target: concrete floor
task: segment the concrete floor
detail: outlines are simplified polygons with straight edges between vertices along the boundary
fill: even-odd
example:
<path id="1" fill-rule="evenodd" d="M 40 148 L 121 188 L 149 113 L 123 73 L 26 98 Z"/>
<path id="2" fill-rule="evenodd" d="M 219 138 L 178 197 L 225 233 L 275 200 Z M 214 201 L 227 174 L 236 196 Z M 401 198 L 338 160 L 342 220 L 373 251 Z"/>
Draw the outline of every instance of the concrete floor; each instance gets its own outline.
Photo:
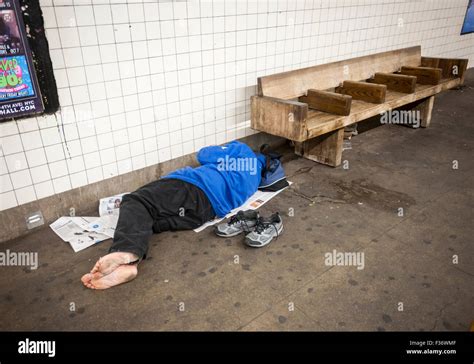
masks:
<path id="1" fill-rule="evenodd" d="M 327 167 L 295 157 L 284 165 L 294 185 L 260 209 L 265 215 L 278 210 L 285 214 L 292 208 L 295 216 L 284 216 L 285 233 L 267 248 L 255 250 L 244 247 L 241 237 L 222 239 L 215 237 L 210 228 L 199 234 L 192 232 L 167 233 L 153 236 L 148 260 L 141 264 L 138 278 L 133 282 L 105 291 L 89 291 L 78 280 L 109 247 L 110 240 L 76 254 L 48 228 L 2 245 L 2 251 L 39 251 L 40 268 L 35 271 L 23 268 L 2 267 L 0 276 L 1 330 L 388 330 L 467 330 L 474 317 L 474 191 L 473 155 L 474 73 L 471 69 L 463 89 L 449 91 L 437 97 L 431 128 L 415 130 L 399 126 L 385 126 L 372 129 L 352 139 L 352 150 L 344 151 L 343 158 L 349 161 L 349 169 Z M 350 266 L 325 266 L 324 254 L 334 249 L 340 252 L 364 252 L 366 268 L 359 270 Z M 459 160 L 459 170 L 452 170 L 452 160 Z M 399 217 L 396 210 L 404 207 L 405 217 Z M 455 253 L 459 258 L 458 265 L 451 263 Z M 75 312 L 70 312 L 71 302 L 77 307 Z M 237 254 L 241 264 L 233 264 Z M 403 312 L 398 309 L 403 302 Z"/>

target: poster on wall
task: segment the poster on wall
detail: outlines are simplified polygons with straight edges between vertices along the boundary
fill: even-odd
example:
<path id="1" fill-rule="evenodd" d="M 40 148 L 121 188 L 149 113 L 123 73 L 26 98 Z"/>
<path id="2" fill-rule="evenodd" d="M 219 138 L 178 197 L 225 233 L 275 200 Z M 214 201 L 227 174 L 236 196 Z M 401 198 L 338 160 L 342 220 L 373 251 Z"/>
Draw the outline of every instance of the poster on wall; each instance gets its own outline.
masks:
<path id="1" fill-rule="evenodd" d="M 474 33 L 474 0 L 469 0 L 469 1 L 463 25 L 461 31 L 461 35 L 472 33 Z"/>
<path id="2" fill-rule="evenodd" d="M 19 0 L 0 0 L 0 121 L 9 120 L 30 114 L 41 113 L 43 110 L 43 105 L 34 68 L 30 50 L 29 50 L 25 27 L 23 23 L 22 15 Z"/>

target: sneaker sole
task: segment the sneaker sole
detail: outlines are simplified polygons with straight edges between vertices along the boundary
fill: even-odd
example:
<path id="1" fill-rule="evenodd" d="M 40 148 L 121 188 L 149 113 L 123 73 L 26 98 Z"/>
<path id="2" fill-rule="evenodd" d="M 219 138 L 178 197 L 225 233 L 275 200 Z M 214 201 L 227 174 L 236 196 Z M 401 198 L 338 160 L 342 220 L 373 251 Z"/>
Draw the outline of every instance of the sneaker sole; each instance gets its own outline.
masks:
<path id="1" fill-rule="evenodd" d="M 243 233 L 245 231 L 241 231 L 231 234 L 223 234 L 217 231 L 215 231 L 215 234 L 220 237 L 233 237 Z"/>
<path id="2" fill-rule="evenodd" d="M 283 224 L 280 229 L 279 231 L 278 229 L 278 235 L 274 235 L 268 242 L 262 245 L 252 245 L 252 241 L 250 241 L 246 239 L 245 240 L 246 245 L 253 248 L 261 248 L 266 246 L 271 243 L 272 240 L 273 242 L 273 238 L 277 237 L 275 236 L 280 236 L 283 231 Z"/>

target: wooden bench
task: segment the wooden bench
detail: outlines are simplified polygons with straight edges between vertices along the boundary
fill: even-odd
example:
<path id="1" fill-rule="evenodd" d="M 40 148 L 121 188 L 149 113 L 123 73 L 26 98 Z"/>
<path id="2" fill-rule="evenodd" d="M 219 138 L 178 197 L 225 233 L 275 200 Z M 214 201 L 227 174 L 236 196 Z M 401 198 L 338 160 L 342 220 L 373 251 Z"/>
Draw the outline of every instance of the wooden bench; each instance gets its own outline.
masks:
<path id="1" fill-rule="evenodd" d="M 421 47 L 417 46 L 300 69 L 258 78 L 258 88 L 257 95 L 251 97 L 251 127 L 256 130 L 286 138 L 295 142 L 295 152 L 306 158 L 335 167 L 341 164 L 344 127 L 406 105 L 414 106 L 420 113 L 420 125 L 426 128 L 430 122 L 435 95 L 440 92 L 463 84 L 468 59 L 454 59 L 421 57 Z"/>

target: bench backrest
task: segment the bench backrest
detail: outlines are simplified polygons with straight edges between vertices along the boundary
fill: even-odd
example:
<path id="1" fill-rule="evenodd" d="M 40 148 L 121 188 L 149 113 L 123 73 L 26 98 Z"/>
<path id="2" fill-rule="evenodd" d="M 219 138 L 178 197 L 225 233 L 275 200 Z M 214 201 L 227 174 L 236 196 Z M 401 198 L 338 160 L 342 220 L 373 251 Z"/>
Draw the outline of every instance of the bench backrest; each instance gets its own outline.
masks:
<path id="1" fill-rule="evenodd" d="M 324 90 L 337 87 L 345 80 L 361 81 L 369 78 L 377 72 L 390 73 L 398 71 L 403 66 L 421 66 L 421 46 L 413 47 L 384 52 L 316 66 L 281 73 L 258 78 L 258 95 L 278 98 L 289 100 L 304 95 L 308 89 L 313 89 Z"/>

